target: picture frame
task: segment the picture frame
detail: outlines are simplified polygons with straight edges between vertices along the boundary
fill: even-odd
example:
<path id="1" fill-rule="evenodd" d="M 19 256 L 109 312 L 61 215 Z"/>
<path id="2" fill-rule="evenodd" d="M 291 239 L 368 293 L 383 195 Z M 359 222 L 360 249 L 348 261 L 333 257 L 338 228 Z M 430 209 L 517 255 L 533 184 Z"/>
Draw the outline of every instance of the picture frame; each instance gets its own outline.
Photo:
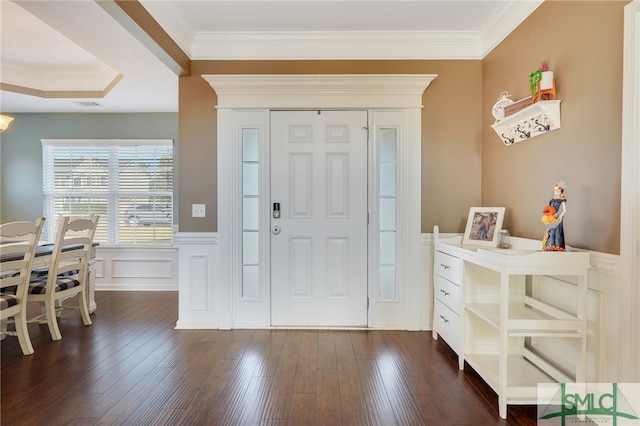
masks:
<path id="1" fill-rule="evenodd" d="M 505 207 L 471 207 L 469 213 L 465 231 L 463 238 L 463 244 L 477 245 L 491 247 L 496 247 L 497 243 L 498 231 L 502 229 L 502 225 L 504 220 L 505 211 Z"/>

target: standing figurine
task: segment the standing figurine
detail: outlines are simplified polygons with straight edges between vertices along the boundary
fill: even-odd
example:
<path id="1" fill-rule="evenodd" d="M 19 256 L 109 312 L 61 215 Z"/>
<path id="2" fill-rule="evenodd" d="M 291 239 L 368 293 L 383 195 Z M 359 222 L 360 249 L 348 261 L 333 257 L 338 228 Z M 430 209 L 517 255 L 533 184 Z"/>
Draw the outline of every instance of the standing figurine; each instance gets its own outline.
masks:
<path id="1" fill-rule="evenodd" d="M 566 186 L 564 182 L 559 182 L 554 185 L 554 194 L 547 207 L 544 210 L 545 215 L 541 219 L 547 228 L 543 241 L 543 249 L 547 251 L 565 251 L 565 245 L 563 223 L 563 218 L 566 212 L 566 199 L 564 193 Z"/>

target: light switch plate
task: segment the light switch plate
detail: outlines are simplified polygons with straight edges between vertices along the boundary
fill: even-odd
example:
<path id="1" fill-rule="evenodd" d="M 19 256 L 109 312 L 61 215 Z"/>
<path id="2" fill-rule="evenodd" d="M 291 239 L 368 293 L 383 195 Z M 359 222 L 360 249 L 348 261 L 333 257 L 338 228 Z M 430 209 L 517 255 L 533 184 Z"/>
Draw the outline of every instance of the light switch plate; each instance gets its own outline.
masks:
<path id="1" fill-rule="evenodd" d="M 205 217 L 206 215 L 206 205 L 204 204 L 192 204 L 192 217 Z"/>

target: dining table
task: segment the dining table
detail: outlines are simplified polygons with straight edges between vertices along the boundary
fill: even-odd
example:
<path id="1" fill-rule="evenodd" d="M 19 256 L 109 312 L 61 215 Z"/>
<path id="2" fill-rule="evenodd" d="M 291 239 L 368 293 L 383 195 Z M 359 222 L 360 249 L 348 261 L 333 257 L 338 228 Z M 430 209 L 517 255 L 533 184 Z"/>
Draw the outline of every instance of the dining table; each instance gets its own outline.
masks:
<path id="1" fill-rule="evenodd" d="M 96 270 L 95 266 L 96 248 L 100 243 L 94 242 L 90 251 L 88 266 L 86 283 L 87 287 L 86 298 L 87 305 L 90 313 L 96 312 L 97 306 L 95 300 L 95 284 Z M 50 264 L 53 251 L 55 246 L 53 242 L 41 241 L 37 246 L 32 265 L 32 269 L 48 268 Z M 15 260 L 17 255 L 13 254 L 2 254 L 0 257 L 0 262 Z M 70 250 L 76 248 L 73 244 L 62 249 L 64 251 Z"/>

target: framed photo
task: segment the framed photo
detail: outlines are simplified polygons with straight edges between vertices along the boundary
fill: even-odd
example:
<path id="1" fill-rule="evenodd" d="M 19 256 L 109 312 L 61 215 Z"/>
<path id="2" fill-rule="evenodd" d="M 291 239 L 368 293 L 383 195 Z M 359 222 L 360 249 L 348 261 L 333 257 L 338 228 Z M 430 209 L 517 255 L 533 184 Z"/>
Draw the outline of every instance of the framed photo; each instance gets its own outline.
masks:
<path id="1" fill-rule="evenodd" d="M 502 227 L 505 211 L 505 207 L 471 207 L 470 209 L 465 231 L 463 238 L 463 244 L 469 244 L 496 247 L 498 232 Z"/>

